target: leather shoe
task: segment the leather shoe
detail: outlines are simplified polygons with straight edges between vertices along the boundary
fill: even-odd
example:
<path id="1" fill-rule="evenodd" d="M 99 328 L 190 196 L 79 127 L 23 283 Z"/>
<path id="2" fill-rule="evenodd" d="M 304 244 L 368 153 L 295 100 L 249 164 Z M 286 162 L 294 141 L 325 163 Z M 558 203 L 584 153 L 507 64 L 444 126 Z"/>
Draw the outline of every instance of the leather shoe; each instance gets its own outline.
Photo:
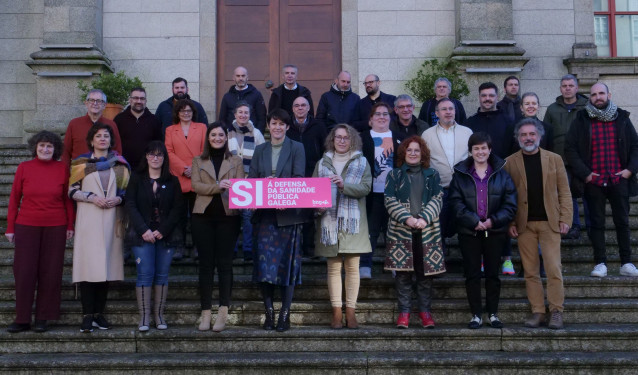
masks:
<path id="1" fill-rule="evenodd" d="M 276 331 L 281 332 L 287 331 L 290 327 L 290 311 L 286 309 L 285 311 L 283 308 L 280 312 L 276 328 Z"/>
<path id="2" fill-rule="evenodd" d="M 532 313 L 529 317 L 524 323 L 524 326 L 530 328 L 538 328 L 545 319 L 545 314 L 543 313 Z"/>
<path id="3" fill-rule="evenodd" d="M 45 320 L 40 320 L 36 319 L 35 322 L 33 329 L 34 332 L 38 332 L 40 333 L 45 332 L 48 330 L 47 321 Z"/>
<path id="4" fill-rule="evenodd" d="M 563 323 L 562 312 L 561 312 L 557 310 L 553 310 L 551 313 L 551 316 L 548 324 L 548 328 L 553 329 L 562 329 L 563 327 Z"/>
<path id="5" fill-rule="evenodd" d="M 267 308 L 265 311 L 265 318 L 263 326 L 264 331 L 265 330 L 272 330 L 275 328 L 274 324 L 274 309 L 272 308 Z"/>

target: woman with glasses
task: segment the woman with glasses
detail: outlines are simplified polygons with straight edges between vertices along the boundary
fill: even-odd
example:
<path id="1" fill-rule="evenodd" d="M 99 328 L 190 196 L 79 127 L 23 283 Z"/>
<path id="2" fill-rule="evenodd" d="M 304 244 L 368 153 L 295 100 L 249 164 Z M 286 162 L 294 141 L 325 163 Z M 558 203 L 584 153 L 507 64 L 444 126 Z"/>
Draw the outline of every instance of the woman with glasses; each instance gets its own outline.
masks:
<path id="1" fill-rule="evenodd" d="M 186 234 L 186 228 L 190 228 L 190 219 L 196 195 L 193 191 L 191 184 L 192 165 L 192 161 L 194 157 L 201 155 L 204 147 L 207 127 L 205 124 L 193 122 L 193 118 L 196 118 L 196 108 L 192 101 L 188 99 L 183 99 L 177 101 L 173 109 L 173 124 L 166 129 L 165 138 L 165 144 L 168 151 L 170 172 L 178 178 L 185 201 L 185 210 L 184 214 L 187 219 L 183 221 L 182 228 L 184 235 Z M 185 244 L 184 242 L 175 252 L 174 259 L 180 259 L 183 255 Z"/>
<path id="2" fill-rule="evenodd" d="M 397 151 L 397 167 L 390 172 L 387 178 L 385 188 L 385 204 L 390 218 L 388 227 L 384 270 L 395 271 L 395 285 L 398 297 L 398 311 L 397 328 L 408 328 L 411 310 L 412 290 L 416 290 L 420 320 L 423 328 L 433 328 L 435 324 L 431 311 L 433 276 L 446 271 L 441 242 L 439 215 L 441 210 L 443 193 L 438 172 L 430 166 L 430 151 L 421 136 L 412 136 L 402 142 Z"/>
<path id="3" fill-rule="evenodd" d="M 355 312 L 360 283 L 359 270 L 360 254 L 372 252 L 368 234 L 365 198 L 370 191 L 372 183 L 370 166 L 361 152 L 361 138 L 354 128 L 346 124 L 337 124 L 328 135 L 325 144 L 326 151 L 314 170 L 313 177 L 330 177 L 332 190 L 332 208 L 317 210 L 315 250 L 315 255 L 327 257 L 327 277 L 329 294 L 333 312 L 332 317 L 331 328 L 338 329 L 343 328 L 342 293 L 342 266 L 345 270 L 346 327 L 353 329 L 358 328 Z"/>
<path id="4" fill-rule="evenodd" d="M 154 297 L 152 306 L 156 328 L 162 330 L 168 328 L 164 316 L 168 286 L 168 276 L 174 248 L 182 243 L 183 234 L 180 229 L 184 204 L 178 179 L 170 174 L 168 154 L 162 141 L 152 141 L 145 147 L 145 156 L 141 161 L 137 172 L 133 174 L 127 188 L 125 207 L 129 216 L 130 232 L 129 239 L 135 259 L 137 273 L 136 292 L 139 314 L 138 330 L 143 332 L 149 330 L 151 314 L 151 290 L 153 290 Z"/>
<path id="5" fill-rule="evenodd" d="M 290 311 L 295 285 L 301 284 L 301 249 L 302 225 L 307 216 L 304 209 L 291 208 L 264 209 L 256 210 L 253 216 L 254 232 L 256 239 L 253 250 L 254 255 L 253 281 L 260 284 L 265 310 L 264 330 L 275 329 L 273 301 L 275 286 L 281 287 L 282 304 L 275 330 L 282 332 L 290 329 Z M 250 167 L 249 178 L 303 178 L 305 170 L 305 153 L 302 144 L 289 139 L 286 134 L 291 122 L 289 114 L 284 109 L 275 109 L 267 115 L 267 126 L 271 136 L 269 141 L 256 147 Z"/>

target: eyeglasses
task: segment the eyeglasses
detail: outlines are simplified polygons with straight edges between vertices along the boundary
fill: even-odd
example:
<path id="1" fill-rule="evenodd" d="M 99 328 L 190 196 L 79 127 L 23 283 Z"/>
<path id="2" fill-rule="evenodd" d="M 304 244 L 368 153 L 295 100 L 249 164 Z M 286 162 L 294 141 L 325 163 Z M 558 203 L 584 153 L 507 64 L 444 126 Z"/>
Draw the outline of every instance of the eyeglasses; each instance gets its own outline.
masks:
<path id="1" fill-rule="evenodd" d="M 136 96 L 134 97 L 130 97 L 131 100 L 138 101 L 146 101 L 146 97 L 140 97 Z"/>
<path id="2" fill-rule="evenodd" d="M 371 81 L 364 81 L 363 84 L 365 86 L 371 85 L 376 82 L 378 82 L 378 80 L 375 80 Z"/>
<path id="3" fill-rule="evenodd" d="M 338 142 L 348 142 L 350 139 L 350 137 L 348 136 L 335 136 L 335 140 Z"/>
<path id="4" fill-rule="evenodd" d="M 157 154 L 149 153 L 145 155 L 147 158 L 152 160 L 153 159 L 163 159 L 164 157 L 164 155 L 162 154 Z"/>
<path id="5" fill-rule="evenodd" d="M 192 110 L 188 110 L 184 109 L 185 110 L 180 110 L 179 113 L 186 114 L 192 114 L 193 112 Z"/>
<path id="6" fill-rule="evenodd" d="M 411 103 L 410 105 L 400 105 L 396 107 L 400 110 L 409 109 L 410 109 L 414 107 Z"/>
<path id="7" fill-rule="evenodd" d="M 86 101 L 91 104 L 100 104 L 100 105 L 105 103 L 105 101 L 101 99 L 94 99 L 90 98 L 86 100 Z"/>
<path id="8" fill-rule="evenodd" d="M 390 116 L 389 112 L 376 112 L 372 115 L 374 116 L 379 117 L 390 117 Z"/>

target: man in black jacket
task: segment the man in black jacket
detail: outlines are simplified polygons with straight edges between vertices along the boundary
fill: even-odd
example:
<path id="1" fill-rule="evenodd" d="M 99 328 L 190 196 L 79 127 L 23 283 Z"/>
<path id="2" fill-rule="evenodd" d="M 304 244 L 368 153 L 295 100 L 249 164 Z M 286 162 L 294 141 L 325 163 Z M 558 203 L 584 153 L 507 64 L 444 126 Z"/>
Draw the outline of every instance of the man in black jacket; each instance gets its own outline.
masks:
<path id="1" fill-rule="evenodd" d="M 379 102 L 383 102 L 387 104 L 393 109 L 396 96 L 382 92 L 380 89 L 381 82 L 378 76 L 374 74 L 370 74 L 365 77 L 363 84 L 367 95 L 359 100 L 358 106 L 359 120 L 353 126 L 360 131 L 369 130 L 368 120 L 372 106 Z M 391 113 L 391 119 L 395 120 L 397 116 L 393 113 Z"/>
<path id="2" fill-rule="evenodd" d="M 508 118 L 510 122 L 515 123 L 524 117 L 521 108 L 521 98 L 519 94 L 520 88 L 520 80 L 515 76 L 510 76 L 505 79 L 504 84 L 505 95 L 504 95 L 502 100 L 497 103 L 497 107 L 501 109 Z"/>
<path id="3" fill-rule="evenodd" d="M 314 108 L 310 90 L 306 87 L 302 86 L 297 83 L 297 77 L 298 69 L 296 65 L 288 64 L 283 66 L 283 75 L 284 83 L 272 90 L 268 106 L 268 112 L 270 112 L 276 108 L 281 108 L 287 111 L 293 119 L 295 115 L 293 109 L 293 101 L 299 97 L 304 97 L 309 103 L 309 113 L 311 117 L 314 117 Z"/>
<path id="4" fill-rule="evenodd" d="M 324 151 L 324 144 L 327 134 L 324 126 L 313 118 L 309 113 L 310 105 L 306 98 L 300 96 L 294 100 L 292 107 L 294 114 L 292 118 L 292 123 L 285 135 L 292 140 L 302 143 L 304 147 L 306 159 L 305 172 L 305 177 L 312 177 L 316 163 L 320 160 Z M 303 224 L 302 235 L 302 254 L 309 257 L 314 256 L 314 235 L 315 231 L 314 222 L 310 216 L 309 220 Z M 308 210 L 309 214 L 313 211 Z"/>
<path id="5" fill-rule="evenodd" d="M 192 99 L 191 98 L 188 93 L 188 85 L 187 80 L 181 77 L 177 77 L 172 82 L 172 90 L 173 96 L 160 103 L 156 110 L 155 114 L 162 123 L 162 134 L 164 134 L 167 127 L 173 125 L 172 120 L 173 106 L 178 100 L 185 99 L 190 99 L 194 104 L 196 108 L 197 116 L 193 121 L 208 125 L 208 121 L 205 110 L 200 103 Z"/>
<path id="6" fill-rule="evenodd" d="M 583 195 L 588 207 L 591 224 L 589 233 L 594 251 L 594 260 L 596 265 L 591 273 L 592 277 L 603 277 L 607 275 L 605 240 L 605 206 L 607 199 L 611 207 L 613 220 L 616 230 L 621 263 L 620 274 L 626 276 L 638 276 L 638 271 L 631 261 L 630 234 L 628 221 L 629 207 L 629 195 L 634 196 L 638 187 L 635 175 L 638 171 L 638 136 L 634 127 L 629 118 L 629 113 L 617 107 L 611 100 L 611 93 L 604 83 L 600 82 L 593 85 L 590 90 L 590 97 L 585 109 L 578 112 L 567 134 L 565 148 L 565 155 L 573 171 L 572 194 L 579 196 Z"/>
<path id="7" fill-rule="evenodd" d="M 248 72 L 245 67 L 239 66 L 234 70 L 233 79 L 235 83 L 223 97 L 221 102 L 218 119 L 227 127 L 230 128 L 234 119 L 234 110 L 237 102 L 241 100 L 248 102 L 252 108 L 250 119 L 255 127 L 263 133 L 266 125 L 266 109 L 264 100 L 262 94 L 252 85 L 248 83 Z"/>
<path id="8" fill-rule="evenodd" d="M 145 149 L 149 142 L 156 140 L 163 141 L 162 129 L 162 125 L 158 118 L 149 111 L 146 105 L 147 101 L 145 88 L 138 87 L 131 90 L 129 97 L 129 106 L 122 112 L 117 115 L 114 119 L 119 132 L 122 144 L 122 154 L 133 170 L 137 169 L 140 162 L 145 156 Z"/>
<path id="9" fill-rule="evenodd" d="M 434 87 L 435 93 L 435 97 L 424 102 L 419 113 L 418 118 L 423 121 L 429 124 L 429 126 L 435 126 L 438 122 L 438 118 L 436 114 L 436 107 L 439 101 L 444 98 L 448 98 L 452 91 L 452 84 L 446 77 L 439 77 L 435 82 Z M 455 107 L 455 120 L 457 124 L 464 125 L 466 120 L 466 113 L 462 104 L 458 99 L 450 98 Z"/>
<path id="10" fill-rule="evenodd" d="M 360 99 L 359 95 L 352 92 L 351 87 L 351 77 L 350 73 L 342 70 L 336 78 L 329 91 L 322 94 L 316 113 L 316 119 L 323 124 L 328 132 L 338 123 L 344 123 L 354 125 L 359 119 L 359 115 L 356 110 Z M 365 129 L 357 129 L 362 132 Z"/>

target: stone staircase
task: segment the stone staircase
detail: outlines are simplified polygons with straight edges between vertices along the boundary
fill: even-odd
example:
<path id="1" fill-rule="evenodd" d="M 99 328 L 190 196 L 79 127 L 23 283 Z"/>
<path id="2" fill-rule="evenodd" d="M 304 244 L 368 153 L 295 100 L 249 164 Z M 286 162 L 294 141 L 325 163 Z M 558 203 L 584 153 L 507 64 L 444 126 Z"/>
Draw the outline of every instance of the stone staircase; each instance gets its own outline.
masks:
<path id="1" fill-rule="evenodd" d="M 430 331 L 421 328 L 414 314 L 408 331 L 394 328 L 397 315 L 393 278 L 381 270 L 383 248 L 377 247 L 372 280 L 362 280 L 356 314 L 361 325 L 359 330 L 333 330 L 329 328 L 331 311 L 325 277 L 325 261 L 303 260 L 303 285 L 296 289 L 292 312 L 292 329 L 283 333 L 260 329 L 263 313 L 259 290 L 249 281 L 253 266 L 238 259 L 234 264 L 235 280 L 228 329 L 220 333 L 196 331 L 196 322 L 199 315 L 196 262 L 189 258 L 173 263 L 171 274 L 167 313 L 168 331 L 137 332 L 137 309 L 134 292 L 135 270 L 132 262 L 125 265 L 126 281 L 112 284 L 106 316 L 115 325 L 112 330 L 80 334 L 81 307 L 70 279 L 72 244 L 68 244 L 65 263 L 61 318 L 45 333 L 26 332 L 11 335 L 3 329 L 14 320 L 14 285 L 12 271 L 13 246 L 2 237 L 0 244 L 0 373 L 55 373 L 90 372 L 97 374 L 132 373 L 281 374 L 285 373 L 402 374 L 495 374 L 504 371 L 514 374 L 634 374 L 638 372 L 638 279 L 618 276 L 619 262 L 613 225 L 609 216 L 607 237 L 610 276 L 602 279 L 588 277 L 592 265 L 592 252 L 585 232 L 580 240 L 563 241 L 562 253 L 566 296 L 564 330 L 528 329 L 521 326 L 529 311 L 523 278 L 502 277 L 500 314 L 506 328 L 470 330 L 465 328 L 470 317 L 461 270 L 461 259 L 456 240 L 450 240 L 449 272 L 435 279 L 433 312 L 438 326 Z M 9 191 L 17 163 L 29 157 L 24 146 L 0 146 L 0 231 L 4 234 Z M 638 211 L 632 199 L 631 221 L 633 245 L 638 231 Z M 514 245 L 514 264 L 520 270 L 520 260 Z"/>

